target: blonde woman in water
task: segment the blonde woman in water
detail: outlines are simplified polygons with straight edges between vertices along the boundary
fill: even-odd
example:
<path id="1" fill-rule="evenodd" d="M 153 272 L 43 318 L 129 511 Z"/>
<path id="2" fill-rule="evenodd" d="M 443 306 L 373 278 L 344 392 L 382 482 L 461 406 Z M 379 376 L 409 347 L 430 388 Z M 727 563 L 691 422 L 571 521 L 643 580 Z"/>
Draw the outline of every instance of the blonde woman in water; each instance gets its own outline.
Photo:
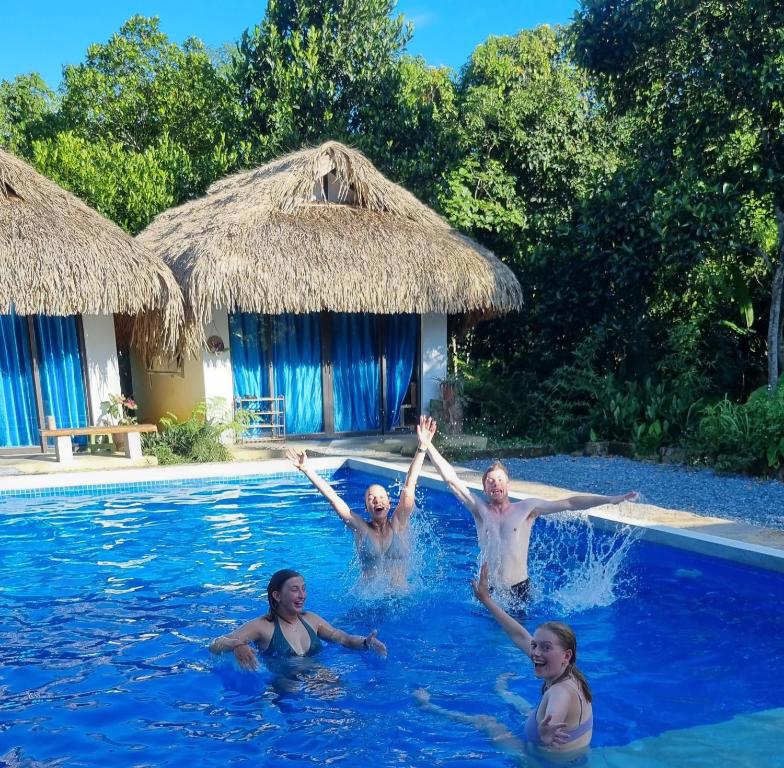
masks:
<path id="1" fill-rule="evenodd" d="M 532 661 L 534 676 L 542 681 L 542 699 L 532 708 L 523 698 L 509 692 L 505 684 L 510 675 L 502 675 L 497 679 L 496 690 L 503 699 L 517 709 L 525 718 L 521 740 L 493 717 L 458 712 L 433 704 L 426 689 L 414 690 L 414 698 L 425 709 L 471 725 L 485 732 L 504 750 L 519 755 L 537 753 L 557 762 L 570 761 L 588 748 L 592 737 L 593 726 L 592 695 L 587 681 L 577 666 L 577 640 L 571 628 L 560 622 L 549 621 L 540 625 L 533 634 L 502 609 L 491 597 L 488 582 L 488 565 L 483 563 L 479 580 L 471 582 L 474 595 L 488 610 L 517 647 Z"/>
<path id="2" fill-rule="evenodd" d="M 340 498 L 331 485 L 310 467 L 306 452 L 288 448 L 286 455 L 296 469 L 300 470 L 329 502 L 337 515 L 353 533 L 355 548 L 364 579 L 374 579 L 382 575 L 389 580 L 391 586 L 398 589 L 406 589 L 410 554 L 410 536 L 409 525 L 410 517 L 415 508 L 415 490 L 427 450 L 436 431 L 436 422 L 430 417 L 422 416 L 416 429 L 418 447 L 408 471 L 401 495 L 393 511 L 388 493 L 383 486 L 375 484 L 368 486 L 364 495 L 366 518 L 351 510 L 344 500 Z"/>

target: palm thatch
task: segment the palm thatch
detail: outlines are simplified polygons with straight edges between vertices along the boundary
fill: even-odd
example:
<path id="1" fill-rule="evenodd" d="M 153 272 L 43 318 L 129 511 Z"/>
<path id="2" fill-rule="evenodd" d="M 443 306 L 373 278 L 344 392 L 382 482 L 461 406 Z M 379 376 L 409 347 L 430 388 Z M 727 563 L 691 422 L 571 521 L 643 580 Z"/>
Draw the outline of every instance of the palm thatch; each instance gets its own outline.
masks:
<path id="1" fill-rule="evenodd" d="M 451 228 L 445 221 L 406 190 L 385 178 L 362 154 L 334 141 L 317 147 L 289 154 L 261 167 L 230 176 L 213 184 L 204 197 L 161 213 L 136 239 L 161 255 L 171 267 L 184 291 L 187 309 L 198 323 L 209 322 L 213 307 L 269 314 L 328 311 L 378 313 L 465 313 L 494 314 L 519 308 L 522 290 L 512 272 L 487 249 Z"/>
<path id="2" fill-rule="evenodd" d="M 149 359 L 163 350 L 174 352 L 184 319 L 182 294 L 171 272 L 161 259 L 100 214 L 11 154 L 0 149 L 0 313 L 38 314 L 59 316 L 79 314 L 122 314 L 135 316 L 132 343 Z"/>

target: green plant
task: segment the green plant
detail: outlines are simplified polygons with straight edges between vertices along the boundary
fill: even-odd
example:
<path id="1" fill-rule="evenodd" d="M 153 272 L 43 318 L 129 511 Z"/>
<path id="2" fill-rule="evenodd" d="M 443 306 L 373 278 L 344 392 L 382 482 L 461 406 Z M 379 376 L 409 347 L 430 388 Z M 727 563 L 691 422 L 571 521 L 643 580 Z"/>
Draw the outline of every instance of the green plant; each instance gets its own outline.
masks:
<path id="1" fill-rule="evenodd" d="M 122 425 L 137 424 L 137 418 L 135 414 L 138 407 L 133 399 L 123 394 L 110 394 L 108 400 L 101 403 L 101 408 L 103 413 L 111 418 L 114 423 L 118 425 Z"/>
<path id="2" fill-rule="evenodd" d="M 711 464 L 721 471 L 765 474 L 778 469 L 784 464 L 784 390 L 780 385 L 775 392 L 769 393 L 765 387 L 755 390 L 745 404 L 735 404 L 725 398 L 707 409 L 699 424 L 699 429 L 695 445 L 706 463 Z"/>
<path id="3" fill-rule="evenodd" d="M 229 461 L 233 457 L 222 439 L 227 431 L 238 431 L 247 427 L 249 418 L 242 414 L 232 417 L 218 401 L 211 401 L 209 406 L 203 402 L 196 405 L 188 418 L 182 421 L 174 414 L 169 412 L 159 422 L 162 428 L 160 433 L 143 435 L 143 453 L 156 456 L 159 464 L 194 463 Z M 208 411 L 219 415 L 208 418 Z"/>

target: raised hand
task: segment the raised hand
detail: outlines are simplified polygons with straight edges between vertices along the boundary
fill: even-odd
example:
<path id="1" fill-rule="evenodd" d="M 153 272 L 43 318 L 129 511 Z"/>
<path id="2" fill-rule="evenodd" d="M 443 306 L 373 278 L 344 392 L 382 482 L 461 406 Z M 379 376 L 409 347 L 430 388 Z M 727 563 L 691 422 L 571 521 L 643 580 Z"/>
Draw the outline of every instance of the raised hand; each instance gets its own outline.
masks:
<path id="1" fill-rule="evenodd" d="M 286 457 L 294 466 L 297 470 L 303 470 L 307 467 L 308 459 L 306 452 L 304 450 L 300 451 L 289 447 L 286 451 Z"/>
<path id="2" fill-rule="evenodd" d="M 538 725 L 539 734 L 542 741 L 545 745 L 555 744 L 559 745 L 567 743 L 570 738 L 565 722 L 555 723 L 552 722 L 552 715 L 547 715 Z"/>
<path id="3" fill-rule="evenodd" d="M 387 649 L 384 643 L 377 639 L 378 631 L 374 629 L 364 640 L 364 644 L 367 649 L 372 650 L 380 656 L 385 658 L 387 655 Z"/>
<path id="4" fill-rule="evenodd" d="M 484 603 L 490 599 L 489 584 L 488 565 L 486 561 L 484 561 L 480 569 L 480 575 L 479 580 L 472 580 L 471 585 L 474 595 L 480 602 Z"/>
<path id="5" fill-rule="evenodd" d="M 416 702 L 422 705 L 426 705 L 430 703 L 430 694 L 428 690 L 424 688 L 419 688 L 412 691 L 412 696 Z"/>
<path id="6" fill-rule="evenodd" d="M 432 418 L 428 416 L 422 415 L 416 428 L 416 432 L 420 449 L 421 448 L 428 448 L 434 435 L 435 435 L 437 427 L 436 421 Z"/>

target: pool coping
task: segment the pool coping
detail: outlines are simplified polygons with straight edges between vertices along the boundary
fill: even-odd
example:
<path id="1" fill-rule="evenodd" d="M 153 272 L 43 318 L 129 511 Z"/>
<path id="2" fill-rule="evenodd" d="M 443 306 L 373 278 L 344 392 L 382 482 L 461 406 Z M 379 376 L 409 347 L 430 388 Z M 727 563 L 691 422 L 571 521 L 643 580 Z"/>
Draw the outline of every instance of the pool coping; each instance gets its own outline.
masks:
<path id="1" fill-rule="evenodd" d="M 609 505 L 595 508 L 584 514 L 599 528 L 610 529 L 629 526 L 639 531 L 642 539 L 655 543 L 733 561 L 763 569 L 784 573 L 784 532 L 647 504 L 629 503 L 619 507 Z M 230 481 L 250 477 L 291 476 L 297 472 L 286 459 L 260 461 L 101 470 L 54 475 L 20 475 L 0 477 L 0 498 L 24 496 L 29 497 L 57 495 L 56 490 L 74 493 L 80 490 L 109 492 L 132 486 L 134 490 L 173 483 L 181 484 L 190 480 L 211 479 Z M 318 472 L 334 471 L 343 467 L 376 474 L 389 479 L 401 479 L 408 469 L 409 460 L 393 461 L 365 458 L 336 456 L 310 459 L 310 465 Z M 516 500 L 532 497 L 555 499 L 575 493 L 571 490 L 540 484 L 512 480 L 509 497 Z M 481 472 L 456 466 L 458 474 L 468 487 L 481 493 Z M 447 490 L 445 482 L 435 472 L 422 471 L 420 485 L 442 491 Z M 767 538 L 770 542 L 758 543 Z"/>

